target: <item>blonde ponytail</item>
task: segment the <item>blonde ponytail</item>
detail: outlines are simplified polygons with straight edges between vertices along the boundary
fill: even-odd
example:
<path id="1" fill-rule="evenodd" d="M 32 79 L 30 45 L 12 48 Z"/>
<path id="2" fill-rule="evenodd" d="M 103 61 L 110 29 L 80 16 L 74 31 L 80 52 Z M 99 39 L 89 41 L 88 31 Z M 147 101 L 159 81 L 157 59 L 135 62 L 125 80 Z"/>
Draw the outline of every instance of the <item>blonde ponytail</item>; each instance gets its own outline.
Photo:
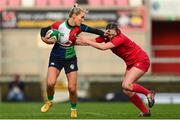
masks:
<path id="1" fill-rule="evenodd" d="M 78 3 L 75 3 L 73 7 L 70 11 L 69 13 L 69 17 L 72 17 L 73 14 L 78 15 L 82 12 L 87 13 L 88 11 L 87 10 L 80 7 L 79 7 Z"/>
<path id="2" fill-rule="evenodd" d="M 79 6 L 78 3 L 75 3 L 74 6 L 76 8 Z"/>

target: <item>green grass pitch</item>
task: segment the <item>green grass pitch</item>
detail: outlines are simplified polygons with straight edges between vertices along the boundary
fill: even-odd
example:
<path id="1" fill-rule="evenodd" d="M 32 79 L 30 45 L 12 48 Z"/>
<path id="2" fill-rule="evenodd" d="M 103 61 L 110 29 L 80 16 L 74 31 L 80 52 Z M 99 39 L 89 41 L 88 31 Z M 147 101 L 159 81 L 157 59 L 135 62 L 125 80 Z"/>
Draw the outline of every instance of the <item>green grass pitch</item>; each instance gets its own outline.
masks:
<path id="1" fill-rule="evenodd" d="M 41 107 L 43 103 L 0 103 L 0 119 L 9 119 L 13 118 L 20 119 L 69 119 L 69 106 L 71 106 L 67 103 L 55 103 L 51 110 L 46 113 L 41 113 L 40 111 L 40 107 Z M 83 102 L 78 104 L 78 118 L 81 119 L 138 119 L 138 116 L 139 110 L 135 108 L 132 104 L 128 103 L 124 103 L 116 102 L 115 103 L 111 102 L 87 102 L 83 103 Z M 152 116 L 146 118 L 151 119 L 175 119 L 180 119 L 180 112 L 179 107 L 180 109 L 180 104 L 156 104 L 151 110 Z"/>

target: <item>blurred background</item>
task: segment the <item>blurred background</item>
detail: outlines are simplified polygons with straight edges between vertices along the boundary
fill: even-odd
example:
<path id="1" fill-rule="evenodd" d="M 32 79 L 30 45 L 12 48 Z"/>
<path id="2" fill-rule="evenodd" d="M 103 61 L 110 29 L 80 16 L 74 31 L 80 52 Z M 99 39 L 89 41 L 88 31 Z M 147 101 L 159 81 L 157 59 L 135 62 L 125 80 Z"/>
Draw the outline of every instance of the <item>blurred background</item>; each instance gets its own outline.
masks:
<path id="1" fill-rule="evenodd" d="M 146 75 L 139 80 L 142 85 L 157 92 L 156 98 L 156 102 L 161 103 L 180 103 L 180 28 L 180 0 L 78 0 L 80 6 L 89 10 L 89 12 L 86 17 L 86 25 L 104 30 L 108 22 L 116 22 L 120 24 L 121 30 L 125 33 L 144 49 L 150 57 L 151 61 L 151 67 Z M 40 38 L 40 28 L 51 24 L 56 21 L 62 21 L 68 18 L 68 12 L 76 1 L 74 0 L 0 0 L 0 82 L 0 102 L 11 101 L 41 101 L 46 97 L 45 86 L 47 69 L 49 56 L 52 46 L 42 42 Z M 77 46 L 76 48 L 78 59 L 79 68 L 78 75 L 78 85 L 79 101 L 127 101 L 127 98 L 121 93 L 121 83 L 125 69 L 125 65 L 122 60 L 109 51 L 103 52 L 90 47 Z M 58 79 L 56 87 L 55 100 L 56 102 L 68 100 L 67 81 L 63 70 Z M 22 93 L 18 97 L 14 98 L 10 91 L 16 93 Z M 14 88 L 12 86 L 17 83 L 20 89 Z M 86 33 L 81 33 L 93 37 L 97 37 Z"/>

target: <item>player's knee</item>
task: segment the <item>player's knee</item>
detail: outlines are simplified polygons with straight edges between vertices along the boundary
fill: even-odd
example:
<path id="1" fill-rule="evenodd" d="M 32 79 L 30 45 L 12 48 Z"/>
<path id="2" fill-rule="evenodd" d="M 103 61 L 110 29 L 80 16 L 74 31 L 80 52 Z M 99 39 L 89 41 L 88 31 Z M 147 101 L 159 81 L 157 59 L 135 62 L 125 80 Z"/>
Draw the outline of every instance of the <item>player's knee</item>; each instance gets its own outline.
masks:
<path id="1" fill-rule="evenodd" d="M 76 92 L 76 86 L 74 85 L 69 85 L 68 88 L 70 93 L 72 93 L 72 94 Z"/>
<path id="2" fill-rule="evenodd" d="M 129 97 L 130 97 L 134 94 L 133 93 L 124 89 L 123 90 L 122 89 L 123 93 Z"/>
<path id="3" fill-rule="evenodd" d="M 55 82 L 48 81 L 50 82 L 47 83 L 47 87 L 50 88 L 54 88 L 55 84 Z"/>
<path id="4" fill-rule="evenodd" d="M 128 83 L 123 83 L 122 86 L 123 89 L 127 90 L 131 90 L 132 84 Z"/>

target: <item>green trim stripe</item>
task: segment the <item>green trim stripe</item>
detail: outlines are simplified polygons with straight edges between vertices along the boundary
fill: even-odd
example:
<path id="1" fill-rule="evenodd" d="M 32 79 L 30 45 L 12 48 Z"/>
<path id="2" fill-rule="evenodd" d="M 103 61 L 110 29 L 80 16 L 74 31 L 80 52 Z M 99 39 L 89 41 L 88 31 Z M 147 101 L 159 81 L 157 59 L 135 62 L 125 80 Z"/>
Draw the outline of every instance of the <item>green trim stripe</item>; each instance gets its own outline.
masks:
<path id="1" fill-rule="evenodd" d="M 65 58 L 68 59 L 69 59 L 75 56 L 76 54 L 74 46 L 71 46 L 67 48 L 65 54 Z"/>

